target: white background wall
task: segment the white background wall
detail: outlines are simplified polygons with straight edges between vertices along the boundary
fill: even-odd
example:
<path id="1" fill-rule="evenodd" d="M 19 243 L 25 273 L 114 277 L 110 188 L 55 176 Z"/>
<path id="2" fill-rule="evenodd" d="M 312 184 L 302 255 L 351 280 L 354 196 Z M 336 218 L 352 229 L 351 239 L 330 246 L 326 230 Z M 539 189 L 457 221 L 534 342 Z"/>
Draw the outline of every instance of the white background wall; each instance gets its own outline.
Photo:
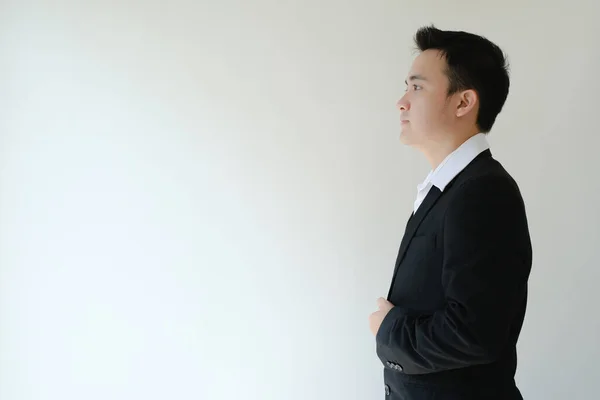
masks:
<path id="1" fill-rule="evenodd" d="M 508 101 L 490 137 L 494 153 L 520 183 L 528 206 L 535 256 L 529 308 L 520 345 L 518 382 L 527 399 L 593 399 L 597 390 L 600 329 L 598 283 L 598 263 L 600 183 L 597 176 L 600 31 L 591 3 L 572 1 L 541 11 L 546 2 L 422 2 L 325 0 L 297 1 L 7 1 L 0 2 L 0 400 L 61 399 L 252 399 L 383 399 L 382 371 L 366 321 L 378 297 L 386 294 L 398 246 L 418 183 L 428 171 L 419 153 L 401 146 L 395 101 L 403 94 L 405 75 L 414 56 L 412 34 L 423 24 L 484 34 L 505 49 L 512 65 L 512 87 Z"/>

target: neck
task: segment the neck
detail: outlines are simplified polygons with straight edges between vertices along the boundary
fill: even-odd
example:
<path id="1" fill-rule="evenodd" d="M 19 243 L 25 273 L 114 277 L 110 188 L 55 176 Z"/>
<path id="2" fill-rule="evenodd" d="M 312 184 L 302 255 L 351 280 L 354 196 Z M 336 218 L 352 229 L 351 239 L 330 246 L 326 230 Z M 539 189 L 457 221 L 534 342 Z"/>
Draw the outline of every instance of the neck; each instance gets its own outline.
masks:
<path id="1" fill-rule="evenodd" d="M 437 140 L 428 142 L 420 149 L 428 161 L 431 166 L 432 170 L 436 169 L 446 157 L 454 151 L 470 138 L 479 133 L 475 131 L 466 134 L 458 135 L 449 135 L 445 137 L 448 139 L 441 141 Z"/>

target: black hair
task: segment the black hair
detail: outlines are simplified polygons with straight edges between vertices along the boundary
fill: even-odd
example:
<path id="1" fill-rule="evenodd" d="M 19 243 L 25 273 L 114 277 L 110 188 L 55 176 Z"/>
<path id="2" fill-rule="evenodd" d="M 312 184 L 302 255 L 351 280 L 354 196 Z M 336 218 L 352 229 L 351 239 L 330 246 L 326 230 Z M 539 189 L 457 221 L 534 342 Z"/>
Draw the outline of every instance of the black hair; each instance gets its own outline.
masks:
<path id="1" fill-rule="evenodd" d="M 420 52 L 431 49 L 439 50 L 447 63 L 446 74 L 449 80 L 448 96 L 462 90 L 472 89 L 477 92 L 479 99 L 479 109 L 477 117 L 478 130 L 487 134 L 491 129 L 507 98 L 510 84 L 509 79 L 509 67 L 505 54 L 498 46 L 482 36 L 462 31 L 452 31 L 436 29 L 433 25 L 419 28 L 415 35 L 414 40 Z"/>

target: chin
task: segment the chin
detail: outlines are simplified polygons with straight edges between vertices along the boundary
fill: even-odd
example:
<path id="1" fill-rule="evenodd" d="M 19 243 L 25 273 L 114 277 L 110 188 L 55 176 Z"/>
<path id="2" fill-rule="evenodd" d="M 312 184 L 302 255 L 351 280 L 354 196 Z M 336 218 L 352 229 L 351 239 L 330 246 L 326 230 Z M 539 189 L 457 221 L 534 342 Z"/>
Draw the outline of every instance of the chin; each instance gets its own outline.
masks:
<path id="1" fill-rule="evenodd" d="M 408 136 L 405 132 L 401 132 L 400 137 L 400 139 L 399 137 L 401 143 L 407 145 L 411 145 L 412 143 L 412 142 L 409 135 Z"/>

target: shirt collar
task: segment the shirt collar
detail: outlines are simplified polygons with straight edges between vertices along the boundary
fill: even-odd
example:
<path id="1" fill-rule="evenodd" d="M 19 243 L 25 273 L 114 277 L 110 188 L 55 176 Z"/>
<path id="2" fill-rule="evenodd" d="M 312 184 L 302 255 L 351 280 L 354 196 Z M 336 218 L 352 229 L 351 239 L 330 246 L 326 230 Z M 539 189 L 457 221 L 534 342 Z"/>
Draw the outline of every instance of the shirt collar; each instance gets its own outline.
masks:
<path id="1" fill-rule="evenodd" d="M 418 186 L 419 191 L 423 189 L 430 183 L 436 186 L 442 192 L 450 181 L 459 173 L 476 157 L 482 152 L 490 148 L 485 133 L 478 133 L 467 140 L 460 146 L 446 157 L 435 170 L 430 172 L 423 183 Z"/>

